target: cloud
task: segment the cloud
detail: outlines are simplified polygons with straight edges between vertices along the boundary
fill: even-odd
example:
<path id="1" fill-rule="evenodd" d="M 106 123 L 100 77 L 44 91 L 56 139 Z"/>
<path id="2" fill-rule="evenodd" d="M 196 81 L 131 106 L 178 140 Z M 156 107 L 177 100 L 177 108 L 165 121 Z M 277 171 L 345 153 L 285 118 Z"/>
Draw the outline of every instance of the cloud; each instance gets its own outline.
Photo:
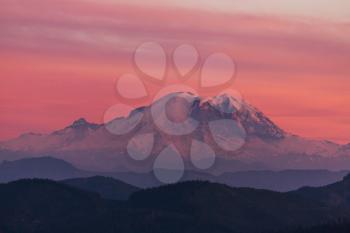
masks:
<path id="1" fill-rule="evenodd" d="M 89 90 L 99 85 L 113 85 L 113 81 L 117 75 L 131 68 L 130 63 L 133 51 L 142 42 L 151 40 L 161 43 L 169 53 L 179 44 L 188 43 L 195 45 L 204 57 L 213 52 L 222 51 L 231 55 L 235 58 L 239 71 L 238 82 L 243 91 L 252 99 L 263 106 L 262 110 L 270 112 L 277 116 L 314 115 L 324 115 L 328 113 L 324 108 L 324 102 L 330 99 L 329 95 L 336 96 L 339 103 L 335 107 L 350 107 L 345 101 L 349 95 L 346 87 L 350 85 L 348 63 L 350 59 L 350 23 L 338 22 L 310 17 L 304 12 L 301 17 L 283 16 L 282 4 L 269 0 L 272 11 L 261 11 L 246 3 L 247 10 L 224 11 L 219 9 L 209 9 L 212 3 L 205 1 L 202 7 L 189 0 L 189 5 L 176 5 L 154 1 L 149 4 L 141 2 L 112 1 L 54 0 L 49 1 L 37 0 L 4 0 L 0 9 L 0 48 L 3 53 L 0 57 L 1 67 L 8 80 L 1 83 L 5 94 L 17 96 L 15 103 L 27 100 L 29 105 L 39 99 L 49 96 L 52 101 L 63 100 L 68 103 L 73 98 L 87 98 Z M 30 101 L 21 96 L 22 87 L 20 83 L 24 77 L 31 81 L 30 86 L 35 91 L 40 91 L 42 83 L 48 83 L 55 80 L 66 88 L 71 84 L 73 88 L 79 88 L 79 81 L 94 80 L 85 87 L 86 92 L 78 92 L 81 96 L 68 92 L 66 97 L 44 85 L 47 89 L 41 97 L 36 95 Z M 300 101 L 301 108 L 297 108 L 289 102 L 296 96 L 302 97 L 305 101 Z M 283 94 L 285 103 L 274 105 L 268 104 L 271 99 L 279 99 Z M 113 95 L 99 97 L 103 103 L 112 102 Z M 228 10 L 241 0 L 223 3 L 221 8 L 228 4 Z M 107 86 L 103 87 L 98 93 L 104 96 Z M 306 100 L 313 100 L 314 108 L 309 106 Z M 259 102 L 258 96 L 265 96 L 264 103 Z M 316 94 L 321 98 L 317 100 L 309 96 Z M 60 111 L 71 111 L 62 105 Z M 301 8 L 307 11 L 307 7 L 298 2 Z M 97 115 L 86 109 L 98 119 Z M 94 111 L 99 107 L 91 106 Z M 68 121 L 62 117 L 61 121 Z"/>

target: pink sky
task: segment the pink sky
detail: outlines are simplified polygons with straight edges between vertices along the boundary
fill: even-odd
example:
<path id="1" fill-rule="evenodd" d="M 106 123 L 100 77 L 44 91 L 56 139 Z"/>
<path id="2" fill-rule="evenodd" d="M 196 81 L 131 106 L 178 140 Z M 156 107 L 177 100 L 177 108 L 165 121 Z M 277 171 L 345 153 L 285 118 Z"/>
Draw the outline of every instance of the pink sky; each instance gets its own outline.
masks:
<path id="1" fill-rule="evenodd" d="M 184 43 L 193 44 L 203 57 L 213 52 L 225 52 L 234 58 L 238 67 L 238 74 L 235 86 L 248 101 L 259 108 L 284 129 L 293 133 L 308 137 L 331 140 L 343 143 L 350 142 L 350 16 L 342 9 L 347 9 L 349 1 L 332 1 L 331 7 L 322 1 L 310 11 L 310 4 L 305 4 L 300 1 L 287 1 L 282 5 L 274 0 L 265 1 L 264 5 L 245 4 L 240 1 L 215 1 L 217 5 L 207 0 L 198 6 L 195 1 L 141 1 L 119 1 L 105 0 L 101 1 L 33 0 L 3 0 L 0 10 L 0 67 L 1 71 L 0 90 L 0 140 L 11 138 L 25 132 L 46 132 L 66 126 L 79 117 L 85 117 L 90 121 L 101 122 L 105 110 L 111 105 L 117 102 L 114 86 L 116 78 L 126 72 L 134 72 L 131 60 L 133 52 L 138 45 L 145 41 L 157 41 L 170 53 L 175 47 Z M 262 1 L 254 0 L 257 4 Z"/>

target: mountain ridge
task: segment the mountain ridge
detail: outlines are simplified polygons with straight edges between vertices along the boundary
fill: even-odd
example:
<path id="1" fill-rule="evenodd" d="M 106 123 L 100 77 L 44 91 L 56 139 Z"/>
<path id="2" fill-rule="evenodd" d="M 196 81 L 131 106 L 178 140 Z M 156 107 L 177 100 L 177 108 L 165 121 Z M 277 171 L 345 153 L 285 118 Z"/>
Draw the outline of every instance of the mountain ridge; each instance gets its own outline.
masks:
<path id="1" fill-rule="evenodd" d="M 126 149 L 129 140 L 135 135 L 151 132 L 155 134 L 155 142 L 151 158 L 155 158 L 167 144 L 173 143 L 185 157 L 189 154 L 189 142 L 193 139 L 197 139 L 209 145 L 215 152 L 218 158 L 229 160 L 233 159 L 248 164 L 260 163 L 270 170 L 301 169 L 319 169 L 342 170 L 350 166 L 350 150 L 345 146 L 325 141 L 306 139 L 286 132 L 275 124 L 259 110 L 247 102 L 232 96 L 222 95 L 212 98 L 206 99 L 187 93 L 172 93 L 176 98 L 175 103 L 183 106 L 182 99 L 189 100 L 191 104 L 185 106 L 185 113 L 199 121 L 199 128 L 192 133 L 181 137 L 167 135 L 154 124 L 151 113 L 153 107 L 162 102 L 167 96 L 161 98 L 151 105 L 134 109 L 126 118 L 117 118 L 124 124 L 130 124 L 131 118 L 138 114 L 143 114 L 141 121 L 131 132 L 124 135 L 112 135 L 106 128 L 108 124 L 98 124 L 90 123 L 82 118 L 75 121 L 69 126 L 49 134 L 31 134 L 4 142 L 0 143 L 0 160 L 7 159 L 11 156 L 15 159 L 29 157 L 50 155 L 67 160 L 84 169 L 110 171 L 122 170 L 127 171 L 136 167 L 130 166 Z M 219 146 L 217 142 L 213 139 L 206 125 L 209 121 L 227 119 L 232 120 L 243 126 L 247 134 L 243 147 L 236 151 L 228 151 Z M 232 169 L 222 166 L 215 169 L 209 173 L 223 173 Z M 140 170 L 140 172 L 152 171 L 149 164 Z M 178 113 L 174 113 L 174 117 L 181 117 Z"/>
<path id="2" fill-rule="evenodd" d="M 119 180 L 117 180 L 111 177 L 97 176 L 91 176 L 93 177 L 79 178 L 72 178 L 61 181 L 60 182 L 70 186 L 78 188 L 87 191 L 95 192 L 101 195 L 102 198 L 113 200 L 127 200 L 131 194 L 135 192 L 140 190 L 140 188 L 131 185 Z"/>
<path id="3" fill-rule="evenodd" d="M 94 187 L 95 178 L 89 182 L 91 177 L 111 177 L 125 183 L 138 187 L 147 188 L 160 186 L 161 184 L 154 176 L 152 172 L 143 173 L 127 172 L 109 172 L 111 173 L 81 170 L 66 162 L 54 158 L 41 157 L 37 158 L 28 158 L 10 162 L 3 162 L 0 166 L 0 183 L 6 183 L 20 179 L 33 178 L 49 179 L 59 181 L 70 179 L 77 179 L 77 183 L 87 187 Z M 350 171 L 343 171 L 335 172 L 324 170 L 299 170 L 269 171 L 263 170 L 232 172 L 225 173 L 217 176 L 209 174 L 204 172 L 192 171 L 187 170 L 180 181 L 205 180 L 225 184 L 234 187 L 246 187 L 264 189 L 276 191 L 288 191 L 295 190 L 304 186 L 310 186 L 314 187 L 323 186 L 340 181 Z M 106 190 L 110 190 L 109 186 L 115 186 L 106 180 L 107 185 Z"/>
<path id="4" fill-rule="evenodd" d="M 0 184 L 0 217 L 0 229 L 5 232 L 22 233 L 69 233 L 80 232 L 93 233 L 102 231 L 108 233 L 133 233 L 146 231 L 156 233 L 166 232 L 183 233 L 193 233 L 197 232 L 210 233 L 248 233 L 277 232 L 298 227 L 306 227 L 321 226 L 326 223 L 338 222 L 341 218 L 349 220 L 350 207 L 339 207 L 320 201 L 317 197 L 310 199 L 296 193 L 284 193 L 246 188 L 232 188 L 222 184 L 200 181 L 188 181 L 134 192 L 127 201 L 116 201 L 104 199 L 96 193 L 86 191 L 60 183 L 48 180 L 32 179 L 26 179 L 6 184 Z"/>

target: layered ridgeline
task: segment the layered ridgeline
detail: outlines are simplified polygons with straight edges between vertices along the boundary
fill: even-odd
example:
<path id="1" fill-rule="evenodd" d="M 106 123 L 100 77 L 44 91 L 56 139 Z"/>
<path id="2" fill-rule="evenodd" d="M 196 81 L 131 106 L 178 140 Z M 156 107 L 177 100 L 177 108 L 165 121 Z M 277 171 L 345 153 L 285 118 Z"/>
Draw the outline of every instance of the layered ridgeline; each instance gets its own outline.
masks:
<path id="1" fill-rule="evenodd" d="M 29 157 L 51 156 L 63 159 L 83 169 L 105 171 L 128 171 L 151 172 L 153 162 L 160 152 L 170 144 L 175 145 L 185 161 L 185 169 L 190 170 L 195 170 L 189 159 L 191 141 L 195 139 L 203 142 L 214 150 L 216 157 L 215 166 L 205 172 L 215 174 L 220 174 L 227 172 L 253 170 L 313 169 L 325 169 L 340 170 L 350 168 L 350 148 L 327 141 L 321 141 L 306 139 L 286 132 L 275 124 L 259 110 L 245 101 L 232 96 L 222 95 L 209 99 L 203 99 L 189 93 L 173 93 L 173 104 L 181 111 L 167 111 L 168 118 L 175 121 L 191 117 L 197 125 L 194 131 L 180 136 L 168 132 L 159 125 L 165 123 L 160 120 L 155 121 L 151 111 L 158 106 L 167 106 L 163 103 L 168 100 L 168 96 L 163 97 L 151 105 L 135 109 L 128 117 L 115 119 L 108 124 L 92 124 L 81 118 L 71 125 L 63 129 L 47 134 L 25 134 L 15 139 L 0 143 L 0 160 L 11 160 Z M 133 137 L 151 132 L 154 136 L 154 144 L 149 157 L 142 165 L 133 163 L 127 153 L 127 144 Z M 227 139 L 226 134 L 235 133 L 230 131 L 234 130 L 233 125 L 241 125 L 245 131 L 242 147 L 237 147 L 236 151 L 229 148 L 236 143 Z M 108 126 L 113 124 L 122 129 L 134 124 L 136 117 L 139 121 L 132 130 L 121 135 L 115 135 L 108 130 Z M 210 122 L 220 122 L 216 127 L 210 127 Z M 141 151 L 144 148 L 135 148 Z"/>
<path id="2" fill-rule="evenodd" d="M 0 185 L 0 232 L 25 233 L 70 233 L 77 232 L 94 233 L 98 232 L 113 233 L 159 232 L 188 233 L 238 233 L 243 232 L 247 233 L 296 232 L 304 231 L 292 231 L 301 227 L 306 229 L 327 224 L 333 224 L 328 227 L 315 227 L 325 233 L 347 232 L 350 213 L 349 196 L 349 176 L 339 183 L 323 188 L 315 188 L 311 192 L 320 193 L 311 197 L 308 190 L 302 190 L 295 192 L 285 193 L 243 188 L 232 188 L 225 185 L 207 182 L 192 181 L 143 190 L 133 192 L 127 201 L 117 201 L 101 198 L 105 195 L 118 195 L 130 190 L 117 181 L 101 177 L 89 179 L 82 179 L 72 182 L 68 185 L 47 180 L 22 180 Z M 104 191 L 106 186 L 113 187 L 113 193 Z"/>
<path id="3" fill-rule="evenodd" d="M 4 183 L 21 179 L 30 178 L 34 178 L 49 179 L 59 181 L 63 180 L 69 184 L 73 184 L 82 185 L 78 187 L 94 188 L 96 183 L 102 183 L 106 185 L 97 189 L 108 193 L 103 197 L 110 197 L 114 192 L 116 184 L 110 179 L 101 179 L 102 176 L 115 178 L 129 184 L 143 188 L 160 186 L 161 184 L 154 176 L 153 172 L 142 173 L 128 172 L 104 172 L 81 170 L 69 163 L 59 159 L 48 157 L 40 157 L 38 158 L 29 158 L 12 161 L 5 161 L 0 164 L 0 183 Z M 181 181 L 198 180 L 204 180 L 226 184 L 233 187 L 244 187 L 266 189 L 276 191 L 291 191 L 306 186 L 316 187 L 323 186 L 340 181 L 349 171 L 306 170 L 305 170 L 286 170 L 282 171 L 249 171 L 227 172 L 216 176 L 205 172 L 187 171 L 181 179 Z M 126 194 L 135 189 L 130 188 L 126 185 L 121 184 L 116 187 L 125 187 Z"/>

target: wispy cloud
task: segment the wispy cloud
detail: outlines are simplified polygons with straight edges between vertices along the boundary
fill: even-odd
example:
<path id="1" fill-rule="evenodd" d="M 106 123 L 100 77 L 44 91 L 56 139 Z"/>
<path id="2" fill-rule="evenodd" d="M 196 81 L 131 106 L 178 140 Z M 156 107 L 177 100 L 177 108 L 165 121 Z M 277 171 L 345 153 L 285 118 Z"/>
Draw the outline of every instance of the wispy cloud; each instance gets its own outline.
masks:
<path id="1" fill-rule="evenodd" d="M 270 0 L 270 9 L 267 4 L 259 10 L 247 3 L 240 8 L 235 8 L 240 1 L 222 1 L 219 9 L 212 9 L 210 1 L 205 1 L 199 6 L 193 1 L 175 3 L 168 1 L 153 1 L 146 3 L 139 1 L 123 1 L 53 0 L 49 1 L 37 0 L 4 0 L 0 9 L 0 48 L 2 52 L 0 59 L 3 78 L 1 88 L 1 107 L 9 104 L 16 105 L 24 101 L 30 106 L 42 98 L 55 102 L 59 100 L 71 104 L 79 104 L 79 98 L 86 98 L 92 91 L 99 97 L 83 110 L 93 119 L 99 121 L 101 113 L 95 110 L 113 101 L 113 81 L 118 74 L 125 72 L 132 67 L 129 65 L 133 51 L 141 42 L 149 40 L 160 42 L 170 52 L 175 46 L 184 43 L 194 44 L 204 57 L 212 52 L 223 51 L 233 56 L 239 68 L 238 85 L 246 95 L 274 117 L 300 116 L 306 123 L 309 114 L 326 115 L 332 112 L 328 107 L 335 107 L 334 114 L 349 114 L 338 110 L 342 107 L 348 107 L 350 82 L 348 79 L 350 72 L 348 68 L 350 59 L 350 24 L 346 22 L 346 14 L 340 18 L 317 17 L 313 14 L 307 14 L 308 7 L 296 2 L 304 12 L 297 14 L 296 10 L 291 8 L 288 15 L 280 4 Z M 79 82 L 88 83 L 78 95 L 69 91 L 63 95 L 64 88 L 80 89 Z M 26 114 L 19 109 L 15 112 L 7 113 L 9 117 L 0 121 L 6 125 L 12 117 L 16 120 L 16 114 Z M 67 116 L 62 116 L 56 123 L 50 122 L 50 127 L 54 128 L 67 121 Z M 53 81 L 62 85 L 61 92 L 53 90 L 49 83 Z M 31 92 L 24 90 L 21 83 L 28 80 Z M 327 11 L 330 16 L 335 8 L 327 9 L 322 5 L 320 12 Z M 44 119 L 43 115 L 39 112 L 30 117 L 34 119 Z M 59 105 L 58 109 L 64 112 L 71 111 L 64 105 Z M 337 99 L 332 106 L 323 104 L 333 98 Z M 298 103 L 299 107 L 295 107 L 294 99 L 304 99 Z M 277 104 L 269 104 L 273 99 L 282 100 Z M 344 7 L 349 3 L 339 1 Z M 33 96 L 28 100 L 23 94 Z M 11 135 L 18 133 L 14 128 Z M 2 137 L 8 137 L 9 133 L 5 133 Z M 10 101 L 9 96 L 17 97 Z"/>

